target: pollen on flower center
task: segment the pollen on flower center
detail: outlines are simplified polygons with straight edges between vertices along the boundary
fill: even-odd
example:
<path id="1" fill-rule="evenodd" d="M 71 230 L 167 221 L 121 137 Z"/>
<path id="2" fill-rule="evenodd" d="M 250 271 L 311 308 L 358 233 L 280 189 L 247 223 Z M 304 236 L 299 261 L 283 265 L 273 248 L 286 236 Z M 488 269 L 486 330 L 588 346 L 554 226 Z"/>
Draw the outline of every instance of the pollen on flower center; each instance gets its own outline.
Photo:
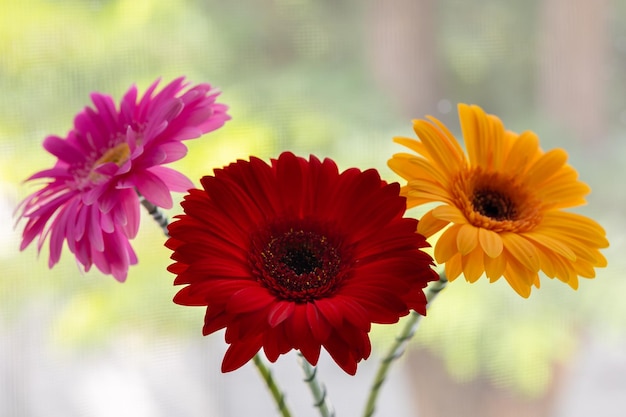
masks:
<path id="1" fill-rule="evenodd" d="M 126 162 L 130 157 L 131 152 L 128 143 L 122 142 L 106 150 L 103 155 L 94 162 L 87 176 L 87 180 L 92 183 L 96 183 L 105 176 L 101 173 L 96 171 L 98 167 L 108 163 L 113 163 L 120 166 Z"/>
<path id="2" fill-rule="evenodd" d="M 130 153 L 130 146 L 125 142 L 123 142 L 109 149 L 94 163 L 94 166 L 98 166 L 106 163 L 113 162 L 119 166 L 128 160 Z"/>
<path id="3" fill-rule="evenodd" d="M 288 300 L 303 302 L 323 297 L 331 294 L 342 277 L 343 261 L 337 244 L 325 234 L 317 224 L 309 222 L 294 225 L 282 224 L 273 226 L 256 234 L 252 240 L 252 248 L 250 256 L 250 262 L 259 282 L 279 297 Z"/>
<path id="4" fill-rule="evenodd" d="M 542 219 L 542 204 L 525 186 L 514 179 L 496 172 L 487 172 L 480 168 L 473 168 L 460 173 L 453 183 L 453 194 L 455 203 L 461 210 L 472 225 L 498 232 L 508 231 L 515 232 L 522 232 L 532 230 Z"/>

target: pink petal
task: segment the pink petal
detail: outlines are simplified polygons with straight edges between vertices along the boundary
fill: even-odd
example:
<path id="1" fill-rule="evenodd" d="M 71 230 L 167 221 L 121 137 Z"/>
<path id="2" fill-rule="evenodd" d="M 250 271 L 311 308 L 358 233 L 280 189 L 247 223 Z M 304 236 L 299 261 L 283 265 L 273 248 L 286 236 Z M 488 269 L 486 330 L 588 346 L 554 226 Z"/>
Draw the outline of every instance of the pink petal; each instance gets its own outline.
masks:
<path id="1" fill-rule="evenodd" d="M 166 158 L 160 163 L 164 163 L 162 164 L 173 162 L 178 160 L 182 158 L 186 155 L 188 151 L 187 147 L 183 144 L 174 140 L 173 142 L 168 142 L 158 146 L 166 154 Z"/>
<path id="2" fill-rule="evenodd" d="M 90 219 L 87 226 L 88 228 L 88 239 L 94 249 L 100 252 L 104 250 L 104 242 L 99 220 L 100 212 L 97 207 L 93 206 L 86 207 L 90 212 Z"/>
<path id="3" fill-rule="evenodd" d="M 167 209 L 172 207 L 173 203 L 170 191 L 165 183 L 157 176 L 148 171 L 146 171 L 136 176 L 134 182 L 138 192 L 150 202 L 160 207 Z"/>
<path id="4" fill-rule="evenodd" d="M 82 152 L 75 147 L 68 143 L 69 142 L 56 136 L 48 136 L 43 143 L 43 147 L 49 152 L 61 160 L 70 164 L 74 164 L 79 163 L 85 160 L 85 157 Z"/>
<path id="5" fill-rule="evenodd" d="M 128 189 L 124 190 L 121 190 L 119 194 L 119 204 L 113 212 L 115 223 L 121 225 L 124 233 L 127 238 L 132 239 L 136 236 L 139 228 L 140 220 L 140 206 L 139 199 L 134 189 Z"/>
<path id="6" fill-rule="evenodd" d="M 74 178 L 69 172 L 65 166 L 61 167 L 56 167 L 49 169 L 40 171 L 34 174 L 24 181 L 30 181 L 36 179 L 44 178 L 67 179 Z"/>
<path id="7" fill-rule="evenodd" d="M 179 172 L 173 169 L 167 167 L 161 166 L 156 166 L 149 169 L 148 171 L 154 174 L 164 182 L 170 191 L 179 192 L 186 192 L 190 189 L 194 188 L 194 184 L 186 176 Z"/>

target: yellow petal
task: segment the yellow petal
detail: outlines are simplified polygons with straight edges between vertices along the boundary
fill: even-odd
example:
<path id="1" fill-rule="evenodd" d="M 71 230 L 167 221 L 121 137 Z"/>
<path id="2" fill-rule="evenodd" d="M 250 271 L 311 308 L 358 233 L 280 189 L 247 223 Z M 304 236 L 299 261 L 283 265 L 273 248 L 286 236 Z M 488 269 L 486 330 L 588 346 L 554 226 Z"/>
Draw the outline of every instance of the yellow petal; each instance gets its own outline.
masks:
<path id="1" fill-rule="evenodd" d="M 433 182 L 420 178 L 408 181 L 407 185 L 410 190 L 409 195 L 414 195 L 418 196 L 420 192 L 421 193 L 431 196 L 435 196 L 438 198 L 437 201 L 452 203 L 451 198 L 447 190 L 437 183 Z"/>
<path id="2" fill-rule="evenodd" d="M 455 280 L 463 271 L 462 264 L 462 255 L 458 253 L 448 260 L 445 264 L 445 273 L 448 280 L 451 281 Z"/>
<path id="3" fill-rule="evenodd" d="M 576 258 L 576 256 L 569 246 L 556 239 L 550 237 L 544 233 L 534 232 L 528 232 L 521 234 L 526 238 L 531 240 L 549 250 L 559 254 L 563 256 L 570 261 L 574 261 Z M 545 251 L 539 250 L 540 253 Z"/>
<path id="4" fill-rule="evenodd" d="M 422 142 L 417 140 L 413 138 L 403 137 L 393 137 L 393 141 L 406 147 L 423 156 L 428 158 L 429 154 Z"/>
<path id="5" fill-rule="evenodd" d="M 463 160 L 465 155 L 464 151 L 450 130 L 441 122 L 437 119 L 431 116 L 425 117 L 432 123 L 436 125 L 446 137 L 451 139 L 453 139 L 449 141 L 450 145 L 454 148 L 455 152 L 460 155 L 463 155 Z"/>
<path id="6" fill-rule="evenodd" d="M 534 279 L 533 284 L 536 288 L 540 288 L 540 281 L 538 273 L 537 275 L 536 273 Z"/>
<path id="7" fill-rule="evenodd" d="M 579 281 L 577 276 L 574 275 L 567 283 L 572 289 L 577 290 L 579 285 Z"/>
<path id="8" fill-rule="evenodd" d="M 479 228 L 478 231 L 478 238 L 482 248 L 487 256 L 491 258 L 495 258 L 499 256 L 502 252 L 503 248 L 503 244 L 502 240 L 499 235 L 499 234 L 487 229 Z"/>
<path id="9" fill-rule="evenodd" d="M 449 179 L 435 167 L 434 167 L 430 161 L 418 156 L 406 153 L 396 153 L 387 162 L 387 164 L 391 170 L 404 179 L 408 181 L 417 180 L 419 179 L 429 181 L 433 183 L 439 184 L 443 187 L 447 187 Z"/>
<path id="10" fill-rule="evenodd" d="M 554 266 L 555 270 L 555 277 L 565 283 L 570 283 L 570 281 L 575 281 L 577 286 L 577 277 L 573 267 L 572 263 L 557 255 L 553 257 L 552 262 Z"/>
<path id="11" fill-rule="evenodd" d="M 485 272 L 487 276 L 492 283 L 498 280 L 503 274 L 507 264 L 505 256 L 500 256 L 493 258 L 485 255 L 483 260 L 485 268 Z"/>
<path id="12" fill-rule="evenodd" d="M 461 103 L 458 106 L 458 111 L 462 134 L 469 160 L 471 165 L 475 165 L 479 158 L 477 154 L 478 149 L 481 147 L 480 140 L 481 139 L 479 124 L 475 111 L 475 107 Z M 478 111 L 482 114 L 485 114 L 481 111 Z"/>
<path id="13" fill-rule="evenodd" d="M 483 262 L 483 258 L 484 254 L 480 248 L 477 248 L 469 254 L 462 257 L 463 273 L 465 278 L 468 282 L 473 283 L 477 281 L 481 276 L 485 270 Z"/>
<path id="14" fill-rule="evenodd" d="M 531 286 L 534 281 L 534 277 L 529 277 L 526 269 L 518 264 L 517 266 L 513 266 L 514 260 L 507 267 L 503 275 L 509 284 L 518 294 L 524 298 L 529 298 L 531 291 Z"/>
<path id="15" fill-rule="evenodd" d="M 573 264 L 576 275 L 585 278 L 595 278 L 596 272 L 592 264 L 584 260 L 579 260 Z"/>
<path id="16" fill-rule="evenodd" d="M 450 177 L 463 168 L 465 161 L 464 155 L 456 153 L 456 148 L 450 143 L 456 139 L 447 137 L 432 124 L 424 120 L 414 121 L 414 129 L 417 135 L 419 136 L 430 155 L 430 159 L 436 164 L 437 168 L 444 172 Z"/>
<path id="17" fill-rule="evenodd" d="M 597 267 L 606 267 L 608 264 L 608 262 L 604 256 L 598 252 L 596 256 L 596 258 L 594 264 Z"/>
<path id="18" fill-rule="evenodd" d="M 550 278 L 556 278 L 556 269 L 554 265 L 553 259 L 558 255 L 553 254 L 546 251 L 538 250 L 537 252 L 540 260 L 541 268 L 544 274 Z"/>
<path id="19" fill-rule="evenodd" d="M 584 216 L 574 213 L 558 211 L 551 211 L 544 213 L 543 219 L 541 227 L 549 228 L 573 236 L 590 243 L 600 248 L 608 247 L 608 241 L 606 238 L 606 233 L 602 227 L 594 221 Z"/>
<path id="20" fill-rule="evenodd" d="M 452 205 L 442 205 L 437 207 L 432 210 L 433 216 L 438 219 L 447 221 L 452 223 L 459 224 L 464 224 L 468 222 L 462 212 L 456 207 Z"/>
<path id="21" fill-rule="evenodd" d="M 443 186 L 447 186 L 451 180 L 444 173 L 434 167 L 430 161 L 422 158 L 414 157 L 408 160 L 410 166 L 409 168 L 413 170 L 415 174 L 415 178 L 423 178 L 437 183 Z"/>
<path id="22" fill-rule="evenodd" d="M 522 181 L 530 187 L 534 187 L 549 179 L 553 175 L 557 173 L 566 163 L 568 156 L 564 150 L 560 149 L 554 149 L 545 153 L 530 166 L 525 179 Z"/>
<path id="23" fill-rule="evenodd" d="M 526 131 L 521 134 L 515 139 L 511 148 L 507 156 L 507 159 L 503 166 L 504 171 L 512 177 L 518 177 L 525 173 L 527 169 L 534 160 L 538 153 L 539 145 L 539 140 L 536 134 L 530 131 Z"/>
<path id="24" fill-rule="evenodd" d="M 411 163 L 411 159 L 418 159 L 415 155 L 404 153 L 396 153 L 387 162 L 389 168 L 402 178 L 406 180 L 411 180 L 417 178 L 419 174 Z"/>
<path id="25" fill-rule="evenodd" d="M 418 225 L 417 232 L 428 238 L 441 230 L 450 223 L 448 221 L 439 219 L 434 217 L 431 210 L 424 214 L 419 221 Z"/>
<path id="26" fill-rule="evenodd" d="M 509 284 L 518 294 L 524 298 L 528 298 L 530 296 L 531 292 L 531 286 L 519 281 L 519 280 L 514 277 L 510 277 L 505 274 L 504 276 L 505 278 Z"/>
<path id="27" fill-rule="evenodd" d="M 411 200 L 412 206 L 415 206 L 427 203 L 436 202 L 450 202 L 438 194 L 434 194 L 426 192 L 422 190 L 416 190 L 411 187 L 405 187 L 406 193 L 407 200 Z"/>
<path id="28" fill-rule="evenodd" d="M 523 237 L 514 233 L 502 233 L 500 235 L 503 241 L 504 246 L 511 256 L 529 270 L 537 272 L 540 268 L 540 262 L 537 254 L 537 250 L 533 244 Z"/>
<path id="29" fill-rule="evenodd" d="M 536 197 L 541 200 L 545 207 L 550 208 L 560 208 L 573 207 L 585 204 L 586 202 L 585 196 L 592 190 L 587 184 L 580 182 L 569 182 L 567 183 L 553 183 L 548 186 L 542 185 L 536 188 Z"/>
<path id="30" fill-rule="evenodd" d="M 500 158 L 502 141 L 502 137 L 504 134 L 504 128 L 500 119 L 495 116 L 486 114 L 479 106 L 469 106 L 461 103 L 458 107 L 462 133 L 471 166 L 480 166 L 489 169 L 493 169 L 501 161 L 495 161 L 496 158 Z"/>
<path id="31" fill-rule="evenodd" d="M 457 246 L 459 251 L 462 255 L 466 255 L 473 251 L 478 244 L 478 229 L 470 224 L 465 224 L 460 227 L 457 236 Z"/>
<path id="32" fill-rule="evenodd" d="M 446 262 L 453 256 L 458 253 L 456 238 L 458 233 L 458 231 L 461 226 L 457 225 L 453 225 L 445 230 L 439 238 L 436 243 L 434 251 L 434 256 L 437 263 L 441 264 Z"/>
<path id="33" fill-rule="evenodd" d="M 606 266 L 604 257 L 599 251 L 594 244 L 589 242 L 580 236 L 575 236 L 552 229 L 545 229 L 540 232 L 550 238 L 560 242 L 568 247 L 574 254 L 576 259 L 584 259 L 598 266 L 599 267 Z"/>

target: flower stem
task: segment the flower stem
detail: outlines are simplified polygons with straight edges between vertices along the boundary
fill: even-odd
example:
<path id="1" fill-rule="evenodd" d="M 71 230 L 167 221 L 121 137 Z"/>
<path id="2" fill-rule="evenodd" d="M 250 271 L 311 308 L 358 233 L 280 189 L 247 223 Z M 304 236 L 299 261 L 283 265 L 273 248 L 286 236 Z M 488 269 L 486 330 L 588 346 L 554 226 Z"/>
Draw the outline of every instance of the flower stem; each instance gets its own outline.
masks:
<path id="1" fill-rule="evenodd" d="M 307 383 L 315 401 L 314 406 L 318 408 L 321 416 L 324 417 L 334 417 L 335 415 L 334 409 L 328 398 L 325 386 L 317 379 L 317 368 L 312 366 L 303 356 L 301 353 L 298 353 L 298 359 L 303 370 L 305 377 L 304 382 Z"/>
<path id="2" fill-rule="evenodd" d="M 169 223 L 169 220 L 165 214 L 156 206 L 147 200 L 141 195 L 139 195 L 140 203 L 146 208 L 148 212 L 161 228 L 164 233 L 166 237 L 169 237 L 169 232 L 167 227 Z"/>
<path id="3" fill-rule="evenodd" d="M 392 363 L 402 355 L 409 341 L 414 335 L 423 316 L 412 310 L 400 334 L 396 338 L 393 345 L 390 348 L 386 356 L 382 359 L 377 373 L 374 378 L 363 416 L 370 417 L 374 415 L 376 403 L 381 388 L 386 379 L 389 370 Z M 448 281 L 444 273 L 442 272 L 439 279 L 428 287 L 426 291 L 426 295 L 428 306 L 433 301 L 437 294 L 443 290 L 447 286 Z"/>
<path id="4" fill-rule="evenodd" d="M 277 385 L 269 368 L 257 354 L 253 357 L 253 362 L 257 368 L 265 382 L 275 402 L 282 417 L 292 417 L 291 413 L 284 400 L 285 396 L 282 391 Z M 141 195 L 139 193 L 140 202 L 161 228 L 167 238 L 169 235 L 168 226 L 169 224 L 169 220 L 158 207 L 147 200 Z"/>
<path id="5" fill-rule="evenodd" d="M 291 417 L 291 413 L 285 402 L 285 396 L 280 388 L 278 387 L 269 367 L 265 364 L 258 354 L 253 357 L 253 362 L 264 380 L 275 402 L 282 417 Z"/>

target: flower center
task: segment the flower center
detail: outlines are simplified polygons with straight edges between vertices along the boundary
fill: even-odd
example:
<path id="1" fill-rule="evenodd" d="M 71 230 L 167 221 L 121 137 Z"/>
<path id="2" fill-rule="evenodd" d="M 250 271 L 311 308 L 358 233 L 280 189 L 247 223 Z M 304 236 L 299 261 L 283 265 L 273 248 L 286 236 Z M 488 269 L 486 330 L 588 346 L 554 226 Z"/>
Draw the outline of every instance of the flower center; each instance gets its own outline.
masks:
<path id="1" fill-rule="evenodd" d="M 342 257 L 338 242 L 317 223 L 308 221 L 295 221 L 275 224 L 255 234 L 252 239 L 249 259 L 255 275 L 260 283 L 282 299 L 300 302 L 305 302 L 331 295 L 343 276 L 345 262 Z"/>
<path id="2" fill-rule="evenodd" d="M 305 243 L 300 246 L 293 247 L 286 250 L 286 252 L 280 261 L 289 269 L 299 276 L 311 273 L 322 266 L 322 264 L 316 255 L 316 251 L 311 249 L 307 243 Z"/>
<path id="3" fill-rule="evenodd" d="M 472 198 L 472 205 L 474 210 L 485 216 L 497 221 L 510 220 L 515 220 L 517 212 L 515 205 L 509 196 L 506 195 L 497 190 L 487 189 L 480 189 L 474 191 Z"/>
<path id="4" fill-rule="evenodd" d="M 94 168 L 103 164 L 112 162 L 120 166 L 129 159 L 130 153 L 130 146 L 125 142 L 123 142 L 109 149 L 94 163 Z"/>
<path id="5" fill-rule="evenodd" d="M 108 163 L 114 163 L 119 167 L 129 159 L 130 155 L 130 147 L 126 142 L 122 142 L 106 150 L 103 155 L 94 162 L 87 178 L 92 182 L 96 182 L 105 176 L 101 173 L 96 171 L 97 168 Z"/>
<path id="6" fill-rule="evenodd" d="M 542 206 L 540 200 L 534 197 L 525 185 L 498 172 L 486 172 L 480 168 L 470 168 L 459 175 L 453 183 L 452 193 L 455 205 L 460 208 L 470 223 L 475 226 L 499 232 L 509 231 L 514 232 L 523 232 L 532 230 L 542 219 Z"/>

